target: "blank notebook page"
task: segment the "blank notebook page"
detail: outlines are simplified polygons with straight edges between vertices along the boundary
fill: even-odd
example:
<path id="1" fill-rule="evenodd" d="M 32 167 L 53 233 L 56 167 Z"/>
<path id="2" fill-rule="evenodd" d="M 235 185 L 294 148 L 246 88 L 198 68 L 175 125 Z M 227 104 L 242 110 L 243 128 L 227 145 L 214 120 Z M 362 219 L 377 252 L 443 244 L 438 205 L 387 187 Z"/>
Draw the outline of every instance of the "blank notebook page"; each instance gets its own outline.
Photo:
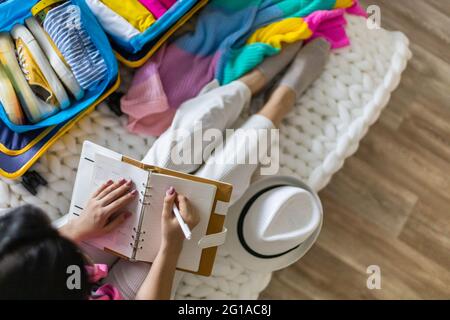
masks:
<path id="1" fill-rule="evenodd" d="M 139 191 L 145 189 L 141 187 L 147 183 L 149 172 L 132 165 L 97 153 L 95 157 L 94 173 L 91 182 L 91 193 L 98 189 L 104 183 L 109 180 L 117 181 L 123 178 L 134 182 L 134 187 Z M 130 245 L 133 241 L 132 235 L 134 235 L 133 228 L 138 226 L 139 216 L 141 209 L 138 195 L 124 210 L 133 214 L 125 222 L 112 232 L 102 237 L 90 240 L 89 243 L 100 248 L 105 247 L 117 252 L 125 256 L 130 257 L 133 250 Z"/>
<path id="2" fill-rule="evenodd" d="M 139 260 L 152 262 L 155 258 L 159 248 L 161 237 L 161 216 L 166 190 L 173 186 L 177 193 L 184 195 L 189 200 L 191 207 L 200 215 L 200 222 L 192 231 L 192 236 L 191 240 L 184 240 L 183 249 L 178 261 L 177 268 L 198 272 L 202 251 L 198 246 L 198 241 L 206 234 L 217 189 L 216 185 L 207 184 L 166 175 L 162 174 L 152 173 L 149 178 L 149 183 L 151 187 L 148 192 L 152 196 L 147 198 L 148 205 L 146 207 L 141 231 L 145 231 L 145 234 L 141 234 L 141 240 L 144 240 L 143 249 L 139 251 L 136 257 Z"/>

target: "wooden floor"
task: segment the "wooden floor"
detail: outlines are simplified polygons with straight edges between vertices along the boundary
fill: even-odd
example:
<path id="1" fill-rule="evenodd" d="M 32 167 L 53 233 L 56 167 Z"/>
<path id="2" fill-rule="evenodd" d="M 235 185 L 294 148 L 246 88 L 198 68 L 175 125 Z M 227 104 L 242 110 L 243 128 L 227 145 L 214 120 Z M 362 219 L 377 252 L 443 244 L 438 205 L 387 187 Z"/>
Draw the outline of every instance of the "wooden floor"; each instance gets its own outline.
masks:
<path id="1" fill-rule="evenodd" d="M 317 244 L 304 258 L 292 267 L 275 273 L 269 286 L 262 295 L 261 299 L 450 299 L 450 0 L 364 0 L 363 5 L 376 4 L 381 7 L 382 28 L 402 31 L 409 37 L 414 56 L 403 76 L 402 81 L 380 119 L 369 131 L 356 154 L 347 160 L 344 167 L 321 193 L 325 214 L 324 226 Z M 369 265 L 378 265 L 381 269 L 381 290 L 369 290 L 366 286 L 367 277 L 366 270 Z"/>

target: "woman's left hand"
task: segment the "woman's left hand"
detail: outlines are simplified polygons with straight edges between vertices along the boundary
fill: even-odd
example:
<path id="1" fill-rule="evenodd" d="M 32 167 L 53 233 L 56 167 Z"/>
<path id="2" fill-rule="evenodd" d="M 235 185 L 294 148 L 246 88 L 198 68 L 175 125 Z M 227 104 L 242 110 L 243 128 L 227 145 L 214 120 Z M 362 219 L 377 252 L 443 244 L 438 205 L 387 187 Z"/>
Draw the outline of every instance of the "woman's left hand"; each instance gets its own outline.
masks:
<path id="1" fill-rule="evenodd" d="M 132 182 L 123 179 L 116 182 L 108 181 L 101 186 L 91 197 L 79 218 L 73 219 L 60 229 L 61 234 L 74 241 L 79 242 L 101 236 L 112 231 L 122 224 L 127 218 L 131 216 L 131 213 L 124 210 L 127 205 L 132 202 L 137 194 L 137 190 L 132 190 Z"/>

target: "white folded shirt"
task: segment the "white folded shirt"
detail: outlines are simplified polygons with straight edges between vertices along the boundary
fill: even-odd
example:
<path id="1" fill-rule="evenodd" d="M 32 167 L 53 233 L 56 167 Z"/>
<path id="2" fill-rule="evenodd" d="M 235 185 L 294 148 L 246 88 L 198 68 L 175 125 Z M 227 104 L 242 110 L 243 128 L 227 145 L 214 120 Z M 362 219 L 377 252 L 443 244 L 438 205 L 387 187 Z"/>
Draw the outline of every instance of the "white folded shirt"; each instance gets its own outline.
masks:
<path id="1" fill-rule="evenodd" d="M 135 36 L 141 33 L 129 23 L 126 19 L 119 15 L 99 0 L 86 0 L 86 2 L 94 15 L 95 15 L 105 31 L 112 36 L 119 38 L 123 40 L 128 41 Z"/>

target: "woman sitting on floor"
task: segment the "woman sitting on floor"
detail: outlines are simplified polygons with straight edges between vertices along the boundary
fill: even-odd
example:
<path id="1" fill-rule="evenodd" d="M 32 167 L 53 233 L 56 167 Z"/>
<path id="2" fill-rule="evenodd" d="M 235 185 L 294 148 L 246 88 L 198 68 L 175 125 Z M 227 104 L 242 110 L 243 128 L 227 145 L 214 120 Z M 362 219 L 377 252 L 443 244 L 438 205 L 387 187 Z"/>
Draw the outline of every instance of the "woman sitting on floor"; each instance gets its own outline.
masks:
<path id="1" fill-rule="evenodd" d="M 183 233 L 171 209 L 176 201 L 184 219 L 191 229 L 199 223 L 197 214 L 189 207 L 189 200 L 172 188 L 167 190 L 162 217 L 162 237 L 159 252 L 153 264 L 133 263 L 123 260 L 116 263 L 102 286 L 95 285 L 100 279 L 107 276 L 107 271 L 95 263 L 101 262 L 96 253 L 89 252 L 89 258 L 82 253 L 83 241 L 106 234 L 124 222 L 130 216 L 124 209 L 136 195 L 132 181 L 121 180 L 116 182 L 109 181 L 94 193 L 80 218 L 73 220 L 56 230 L 41 210 L 28 206 L 13 209 L 0 219 L 0 299 L 119 299 L 123 297 L 129 299 L 170 299 L 178 257 L 182 249 Z M 263 91 L 274 78 L 289 65 L 287 70 L 272 92 L 266 104 L 243 124 L 242 128 L 253 130 L 270 130 L 278 127 L 283 119 L 292 109 L 297 99 L 322 72 L 329 55 L 330 45 L 324 40 L 319 38 L 302 47 L 300 43 L 291 44 L 278 55 L 267 59 L 257 68 L 240 79 L 224 86 L 214 88 L 184 103 L 177 112 L 171 127 L 154 143 L 143 162 L 230 183 L 234 186 L 232 202 L 238 200 L 251 183 L 251 178 L 259 164 L 222 164 L 209 160 L 204 164 L 175 164 L 170 158 L 173 142 L 192 138 L 195 124 L 200 122 L 204 130 L 215 128 L 223 131 L 234 124 L 253 96 Z M 237 154 L 255 152 L 258 141 L 245 150 L 236 149 L 227 143 L 220 151 L 226 154 L 233 152 Z M 190 132 L 192 136 L 176 137 L 179 129 Z M 221 156 L 211 151 L 209 159 Z M 70 278 L 78 269 L 79 279 Z"/>

